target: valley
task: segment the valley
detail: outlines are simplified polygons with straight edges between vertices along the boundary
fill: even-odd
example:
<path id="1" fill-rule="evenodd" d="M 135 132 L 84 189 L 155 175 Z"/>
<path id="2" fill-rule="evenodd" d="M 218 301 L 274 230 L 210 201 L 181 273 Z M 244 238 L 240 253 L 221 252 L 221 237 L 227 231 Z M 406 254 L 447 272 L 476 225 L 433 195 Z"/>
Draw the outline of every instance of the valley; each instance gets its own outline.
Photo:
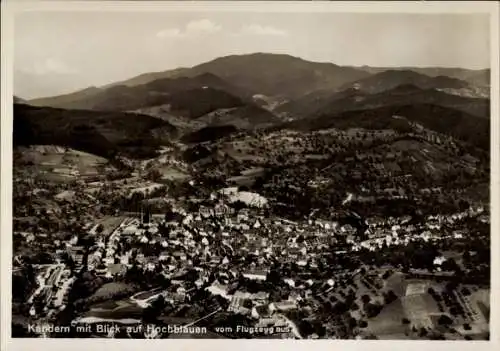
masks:
<path id="1" fill-rule="evenodd" d="M 196 66 L 146 74 L 122 82 L 43 99 L 14 98 L 13 277 L 13 335 L 28 338 L 47 334 L 27 325 L 71 325 L 70 337 L 168 338 L 195 337 L 218 338 L 399 339 L 484 340 L 489 338 L 490 214 L 490 105 L 488 76 L 485 70 L 359 67 L 312 62 L 287 55 L 257 53 L 226 56 Z M 68 332 L 51 331 L 50 337 L 67 337 Z"/>

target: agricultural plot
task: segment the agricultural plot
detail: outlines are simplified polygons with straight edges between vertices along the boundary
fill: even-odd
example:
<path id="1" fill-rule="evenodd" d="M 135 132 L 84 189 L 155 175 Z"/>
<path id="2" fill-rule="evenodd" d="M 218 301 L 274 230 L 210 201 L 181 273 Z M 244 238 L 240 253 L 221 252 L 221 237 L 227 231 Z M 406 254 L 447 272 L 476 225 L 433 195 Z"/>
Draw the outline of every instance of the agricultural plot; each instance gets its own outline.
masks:
<path id="1" fill-rule="evenodd" d="M 107 163 L 109 162 L 106 159 L 95 155 L 68 148 L 46 145 L 37 145 L 22 150 L 20 161 L 38 170 L 40 177 L 47 181 L 60 182 L 66 182 L 74 180 L 78 177 L 93 176 L 101 174 L 106 171 L 115 169 Z"/>
<path id="2" fill-rule="evenodd" d="M 137 305 L 125 299 L 126 300 L 112 301 L 107 301 L 104 303 L 97 304 L 92 306 L 88 312 L 82 317 L 82 321 L 83 320 L 90 318 L 96 319 L 96 321 L 101 320 L 115 320 L 118 322 L 127 320 L 132 319 L 136 319 L 140 320 L 142 317 L 143 309 Z"/>
<path id="3" fill-rule="evenodd" d="M 401 300 L 398 299 L 383 307 L 379 315 L 373 318 L 368 320 L 368 324 L 367 331 L 375 335 L 380 339 L 393 339 L 395 334 L 400 336 L 397 338 L 405 338 L 405 332 L 409 327 L 401 322 L 406 316 Z"/>
<path id="4" fill-rule="evenodd" d="M 121 283 L 115 282 L 111 282 L 113 283 L 108 283 L 99 288 L 92 296 L 91 298 L 99 299 L 104 298 L 112 297 L 118 294 L 128 293 L 130 292 L 131 293 L 135 291 L 135 287 L 132 285 Z"/>
<path id="5" fill-rule="evenodd" d="M 108 216 L 98 222 L 94 228 L 92 230 L 93 233 L 101 235 L 106 237 L 112 234 L 113 231 L 117 229 L 120 225 L 126 218 L 127 217 L 112 217 Z"/>
<path id="6" fill-rule="evenodd" d="M 172 166 L 167 165 L 162 167 L 158 168 L 159 173 L 160 172 L 161 176 L 161 180 L 183 180 L 189 178 L 188 174 Z"/>

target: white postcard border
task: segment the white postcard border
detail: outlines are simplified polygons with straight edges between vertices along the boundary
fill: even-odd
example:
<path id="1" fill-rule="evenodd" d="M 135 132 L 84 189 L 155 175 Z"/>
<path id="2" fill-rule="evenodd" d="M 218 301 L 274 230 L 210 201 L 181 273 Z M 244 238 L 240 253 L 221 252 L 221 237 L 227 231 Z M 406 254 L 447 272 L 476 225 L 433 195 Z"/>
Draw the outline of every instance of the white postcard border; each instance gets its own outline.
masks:
<path id="1" fill-rule="evenodd" d="M 499 7 L 497 2 L 485 1 L 445 1 L 429 2 L 423 1 L 405 2 L 401 1 L 387 2 L 372 1 L 360 2 L 298 1 L 294 2 L 280 1 L 270 2 L 206 1 L 53 1 L 2 1 L 1 89 L 2 95 L 1 104 L 1 239 L 0 243 L 1 273 L 1 351 L 27 350 L 48 350 L 55 351 L 100 349 L 115 350 L 136 350 L 144 348 L 151 350 L 174 350 L 185 351 L 194 349 L 217 350 L 237 348 L 242 351 L 258 349 L 281 350 L 315 348 L 325 350 L 334 348 L 338 350 L 378 349 L 386 351 L 394 350 L 419 351 L 423 348 L 441 350 L 489 350 L 500 349 L 500 336 L 498 327 L 500 323 L 500 261 L 500 240 L 498 233 L 500 226 L 500 168 L 499 77 Z M 119 340 L 97 339 L 11 339 L 11 312 L 12 220 L 12 116 L 13 82 L 12 78 L 13 48 L 13 26 L 14 14 L 20 11 L 127 11 L 218 12 L 283 12 L 416 13 L 489 13 L 491 17 L 491 134 L 491 254 L 491 298 L 490 341 L 380 341 L 318 340 L 314 341 L 282 340 L 207 340 L 203 339 L 177 340 Z"/>

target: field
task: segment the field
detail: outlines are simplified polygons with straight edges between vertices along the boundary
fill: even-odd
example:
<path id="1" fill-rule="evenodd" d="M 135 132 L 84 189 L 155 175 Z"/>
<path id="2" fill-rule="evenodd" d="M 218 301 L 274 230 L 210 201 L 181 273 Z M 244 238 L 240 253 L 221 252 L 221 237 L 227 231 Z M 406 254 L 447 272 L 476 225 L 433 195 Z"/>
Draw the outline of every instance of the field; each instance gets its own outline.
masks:
<path id="1" fill-rule="evenodd" d="M 117 151 L 132 158 L 143 158 L 154 154 L 154 150 L 162 143 L 167 141 L 170 137 L 176 133 L 176 128 L 167 122 L 150 116 L 120 112 L 112 112 L 81 110 L 68 110 L 57 108 L 28 106 L 30 105 L 14 104 L 14 146 L 31 145 L 36 145 L 52 143 L 69 147 L 105 157 L 112 157 Z"/>
<path id="2" fill-rule="evenodd" d="M 117 294 L 121 294 L 130 292 L 130 293 L 134 292 L 135 288 L 133 285 L 132 285 L 121 283 L 111 282 L 113 283 L 108 283 L 99 288 L 92 296 L 91 298 L 94 298 L 99 299 L 104 298 L 111 297 Z"/>
<path id="3" fill-rule="evenodd" d="M 402 338 L 405 338 L 405 332 L 408 327 L 401 322 L 406 317 L 400 298 L 388 305 L 384 306 L 380 314 L 373 318 L 368 320 L 368 324 L 367 331 L 375 335 L 380 339 L 390 339 L 394 338 L 394 335 L 398 335 Z"/>
<path id="4" fill-rule="evenodd" d="M 244 185 L 245 186 L 251 186 L 255 183 L 256 179 L 264 174 L 265 170 L 264 168 L 252 168 L 244 170 L 239 173 L 242 175 L 238 175 L 228 178 L 227 181 L 231 184 L 232 184 L 240 186 Z"/>
<path id="5" fill-rule="evenodd" d="M 162 167 L 158 168 L 159 173 L 160 172 L 162 181 L 163 180 L 183 180 L 189 177 L 189 175 L 185 173 L 173 166 L 172 166 L 167 165 Z"/>
<path id="6" fill-rule="evenodd" d="M 141 319 L 142 317 L 143 309 L 134 303 L 127 299 L 115 301 L 111 300 L 91 306 L 90 310 L 82 317 L 85 318 L 92 317 L 106 319 L 113 319 L 117 320 L 124 319 Z"/>
<path id="7" fill-rule="evenodd" d="M 71 181 L 80 177 L 99 175 L 106 171 L 111 171 L 115 168 L 110 166 L 105 158 L 94 155 L 69 148 L 49 145 L 34 145 L 34 146 L 18 148 L 15 165 L 19 167 L 28 167 L 33 169 L 38 173 L 40 177 L 49 181 L 60 182 L 66 182 Z"/>
<path id="8" fill-rule="evenodd" d="M 141 193 L 145 194 L 161 188 L 165 186 L 162 184 L 156 183 L 146 182 L 141 184 L 137 184 L 132 187 L 128 188 L 130 196 L 134 193 Z"/>
<path id="9" fill-rule="evenodd" d="M 102 231 L 98 234 L 106 237 L 112 234 L 113 231 L 117 229 L 120 225 L 126 218 L 127 217 L 112 217 L 108 216 L 101 220 L 96 224 L 92 230 L 93 233 L 96 234 L 96 230 L 102 225 Z"/>

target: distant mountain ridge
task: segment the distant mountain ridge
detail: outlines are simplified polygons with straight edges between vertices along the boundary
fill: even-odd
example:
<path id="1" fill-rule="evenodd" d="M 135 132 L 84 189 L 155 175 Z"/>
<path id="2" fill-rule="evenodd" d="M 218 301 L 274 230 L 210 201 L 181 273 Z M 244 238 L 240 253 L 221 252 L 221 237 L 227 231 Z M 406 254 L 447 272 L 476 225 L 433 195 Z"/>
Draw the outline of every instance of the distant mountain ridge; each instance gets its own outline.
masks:
<path id="1" fill-rule="evenodd" d="M 132 110 L 144 107 L 158 105 L 175 102 L 175 94 L 185 91 L 203 88 L 225 92 L 233 91 L 234 93 L 243 95 L 245 94 L 213 74 L 205 73 L 194 77 L 183 77 L 158 79 L 148 83 L 134 86 L 120 85 L 114 85 L 105 89 L 101 88 L 91 88 L 67 95 L 50 98 L 31 100 L 30 103 L 36 106 L 46 106 L 73 109 L 81 109 L 111 111 L 121 111 Z"/>
<path id="2" fill-rule="evenodd" d="M 338 97 L 328 104 L 316 111 L 315 114 L 323 114 L 326 112 L 341 112 L 341 111 L 377 108 L 385 106 L 398 106 L 416 104 L 431 104 L 456 109 L 483 118 L 489 118 L 489 108 L 490 104 L 488 99 L 472 98 L 467 98 L 445 93 L 435 89 L 423 89 L 411 84 L 398 85 L 393 89 L 373 94 L 366 94 L 356 91 L 351 91 L 351 94 L 342 97 Z"/>
<path id="3" fill-rule="evenodd" d="M 324 88 L 335 89 L 348 82 L 371 75 L 364 71 L 349 67 L 343 67 L 330 63 L 320 63 L 308 61 L 288 55 L 278 54 L 254 53 L 256 54 L 226 56 L 189 68 L 181 68 L 162 72 L 146 73 L 121 82 L 114 83 L 98 88 L 105 91 L 116 86 L 134 87 L 143 86 L 162 79 L 192 78 L 209 73 L 214 75 L 225 81 L 230 83 L 235 91 L 240 89 L 251 94 L 277 95 L 289 97 L 298 96 L 310 91 Z M 46 106 L 59 107 L 68 107 L 57 105 L 60 96 L 51 98 L 36 99 L 29 101 L 36 105 L 42 104 Z"/>
<path id="4" fill-rule="evenodd" d="M 69 120 L 70 129 L 88 115 L 88 126 L 84 128 L 91 136 L 112 142 L 104 148 L 120 149 L 123 144 L 113 144 L 112 138 L 132 140 L 132 144 L 142 143 L 149 147 L 149 142 L 144 140 L 152 136 L 153 144 L 158 141 L 167 129 L 175 129 L 185 142 L 213 140 L 236 131 L 272 127 L 294 119 L 301 119 L 288 125 L 300 127 L 347 125 L 355 128 L 357 122 L 364 126 L 382 120 L 392 126 L 391 114 L 402 110 L 418 121 L 422 120 L 433 129 L 443 132 L 447 125 L 453 135 L 483 147 L 486 139 L 485 126 L 489 126 L 489 70 L 476 71 L 456 68 L 401 68 L 353 67 L 307 61 L 290 55 L 255 53 L 254 54 L 225 56 L 190 68 L 181 68 L 169 71 L 148 73 L 101 87 L 92 87 L 68 94 L 23 102 L 33 105 L 55 108 L 39 112 L 25 108 L 20 115 L 28 115 L 29 124 L 50 135 L 32 116 L 37 115 L 47 117 L 49 126 L 63 116 Z M 136 126 L 140 136 L 134 139 L 130 134 Z M 68 135 L 64 134 L 63 142 L 68 142 Z M 81 138 L 80 132 L 70 135 Z M 111 131 L 117 127 L 117 136 Z M 146 122 L 140 122 L 137 118 L 144 118 Z M 109 117 L 112 122 L 104 122 Z M 67 122 L 60 120 L 62 126 Z M 55 129 L 60 132 L 58 124 Z"/>
<path id="5" fill-rule="evenodd" d="M 235 133 L 239 130 L 233 125 L 221 125 L 219 126 L 213 126 L 205 127 L 188 134 L 184 135 L 181 139 L 182 142 L 187 143 L 200 143 L 210 141 L 214 141 Z"/>
<path id="6" fill-rule="evenodd" d="M 349 83 L 341 87 L 340 90 L 355 87 L 360 90 L 372 94 L 392 89 L 400 85 L 411 84 L 423 89 L 435 89 L 442 88 L 459 89 L 468 87 L 468 83 L 458 79 L 445 76 L 438 76 L 432 77 L 409 70 L 390 70 L 372 75 L 369 77 Z"/>
<path id="7" fill-rule="evenodd" d="M 340 92 L 319 91 L 307 95 L 300 99 L 295 100 L 283 105 L 278 108 L 278 112 L 284 112 L 297 118 L 305 118 L 326 113 L 333 113 L 352 110 L 360 110 L 364 109 L 395 105 L 400 105 L 419 104 L 426 103 L 440 106 L 453 108 L 483 118 L 489 118 L 490 110 L 490 99 L 463 97 L 446 93 L 446 92 L 434 89 L 423 89 L 412 84 L 402 84 L 391 89 L 372 94 L 353 88 L 349 88 Z"/>
<path id="8" fill-rule="evenodd" d="M 376 74 L 391 70 L 394 71 L 411 71 L 431 77 L 444 76 L 461 80 L 468 82 L 470 84 L 482 87 L 486 87 L 490 85 L 490 81 L 491 69 L 471 69 L 459 68 L 437 67 L 381 67 L 359 66 L 354 66 L 355 68 L 363 70 L 371 74 Z"/>
<path id="9" fill-rule="evenodd" d="M 24 99 L 20 98 L 16 96 L 13 96 L 13 102 L 16 104 L 27 104 L 28 102 Z"/>
<path id="10" fill-rule="evenodd" d="M 191 72 L 210 72 L 230 82 L 256 94 L 274 95 L 292 98 L 314 90 L 323 89 L 335 89 L 348 82 L 366 77 L 370 75 L 363 71 L 349 67 L 338 66 L 332 63 L 322 63 L 307 61 L 297 57 L 281 54 L 253 53 L 255 54 L 225 56 L 192 68 Z"/>
<path id="11" fill-rule="evenodd" d="M 81 99 L 87 99 L 96 95 L 102 92 L 101 88 L 94 87 L 90 87 L 85 89 L 66 94 L 53 97 L 48 97 L 40 98 L 29 100 L 29 103 L 33 106 L 45 106 L 65 108 L 66 106 L 70 106 L 73 104 L 80 104 Z"/>
<path id="12" fill-rule="evenodd" d="M 118 85 L 133 87 L 134 86 L 146 84 L 159 79 L 173 78 L 177 78 L 183 76 L 190 68 L 181 68 L 183 67 L 171 70 L 156 72 L 152 72 L 141 74 L 132 78 L 122 81 L 116 82 L 102 86 L 101 88 L 109 88 Z"/>
<path id="13" fill-rule="evenodd" d="M 273 114 L 255 103 L 251 94 L 242 89 L 231 84 L 211 73 L 202 73 L 192 77 L 163 78 L 155 80 L 145 84 L 133 86 L 121 85 L 116 85 L 103 89 L 93 89 L 54 98 L 31 101 L 30 104 L 69 109 L 78 109 L 100 111 L 113 111 L 136 112 L 146 114 L 150 110 L 155 112 L 151 115 L 168 121 L 186 118 L 188 121 L 181 121 L 189 130 L 189 119 L 198 119 L 206 115 L 203 119 L 198 120 L 202 126 L 227 124 L 234 125 L 239 128 L 251 128 L 280 121 Z"/>

